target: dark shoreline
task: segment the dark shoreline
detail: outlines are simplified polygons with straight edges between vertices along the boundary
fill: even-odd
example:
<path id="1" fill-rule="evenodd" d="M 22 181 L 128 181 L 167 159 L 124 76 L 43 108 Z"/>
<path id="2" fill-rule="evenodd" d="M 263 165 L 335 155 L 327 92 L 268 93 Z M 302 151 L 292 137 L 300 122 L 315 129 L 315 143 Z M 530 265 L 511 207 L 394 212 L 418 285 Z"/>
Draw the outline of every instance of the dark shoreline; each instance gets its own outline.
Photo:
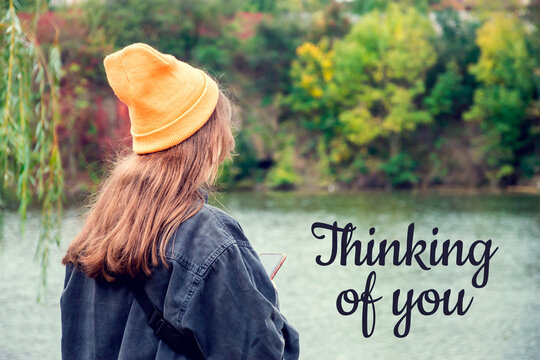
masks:
<path id="1" fill-rule="evenodd" d="M 341 189 L 340 188 L 330 189 L 324 187 L 314 188 L 300 187 L 292 189 L 272 189 L 263 187 L 217 188 L 212 195 L 219 196 L 228 193 L 246 193 L 269 194 L 285 194 L 302 196 L 333 195 L 377 194 L 392 193 L 406 193 L 422 195 L 455 195 L 459 196 L 476 195 L 506 195 L 510 194 L 540 196 L 540 187 L 530 186 L 509 186 L 505 188 L 489 187 L 490 186 L 477 187 L 435 186 L 425 188 L 407 188 L 403 189 L 387 188 Z M 70 192 L 69 190 L 64 193 L 63 207 L 66 209 L 74 207 L 81 207 L 86 205 L 93 194 L 88 191 L 80 191 Z M 15 199 L 8 199 L 7 203 L 3 210 L 18 210 L 18 203 L 12 201 Z M 38 202 L 34 198 L 28 209 L 39 209 Z"/>

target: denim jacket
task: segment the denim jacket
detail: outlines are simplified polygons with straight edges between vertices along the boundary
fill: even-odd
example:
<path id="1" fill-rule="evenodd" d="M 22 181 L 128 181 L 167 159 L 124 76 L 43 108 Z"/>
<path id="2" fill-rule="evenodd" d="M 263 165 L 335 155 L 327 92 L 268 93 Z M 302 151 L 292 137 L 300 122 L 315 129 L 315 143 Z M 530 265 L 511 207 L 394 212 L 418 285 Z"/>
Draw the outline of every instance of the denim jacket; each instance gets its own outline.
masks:
<path id="1" fill-rule="evenodd" d="M 165 318 L 178 329 L 188 329 L 193 333 L 205 359 L 244 359 L 267 360 L 278 359 L 293 360 L 299 358 L 299 335 L 280 312 L 277 293 L 258 257 L 237 221 L 224 212 L 207 204 L 207 194 L 205 203 L 201 210 L 178 227 L 167 247 L 166 257 L 170 266 L 168 270 L 162 265 L 158 266 L 145 284 L 145 289 L 150 299 L 162 312 Z M 184 354 L 176 353 L 167 345 L 158 339 L 146 321 L 145 314 L 127 286 L 119 282 L 110 283 L 89 278 L 72 265 L 67 265 L 64 289 L 60 298 L 62 329 L 62 359 L 173 359 L 184 360 L 189 358 Z"/>

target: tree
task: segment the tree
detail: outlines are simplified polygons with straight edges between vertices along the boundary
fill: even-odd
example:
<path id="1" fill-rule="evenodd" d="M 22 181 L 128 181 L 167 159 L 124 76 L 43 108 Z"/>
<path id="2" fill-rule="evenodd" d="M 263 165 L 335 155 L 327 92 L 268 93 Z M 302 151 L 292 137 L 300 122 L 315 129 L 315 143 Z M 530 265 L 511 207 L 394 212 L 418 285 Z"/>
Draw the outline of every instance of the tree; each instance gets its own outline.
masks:
<path id="1" fill-rule="evenodd" d="M 463 111 L 469 108 L 472 102 L 472 95 L 476 84 L 474 77 L 468 73 L 468 67 L 478 60 L 479 50 L 475 43 L 477 25 L 477 21 L 462 18 L 458 12 L 452 9 L 447 9 L 435 12 L 437 24 L 440 28 L 440 35 L 435 38 L 433 45 L 437 53 L 437 61 L 426 77 L 426 84 L 429 94 L 425 99 L 424 104 L 426 108 L 442 126 L 446 123 L 454 123 L 461 120 Z"/>
<path id="2" fill-rule="evenodd" d="M 278 93 L 285 93 L 290 86 L 289 69 L 294 58 L 295 54 L 295 50 L 305 35 L 304 30 L 294 19 L 288 18 L 272 18 L 268 17 L 260 22 L 253 37 L 247 40 L 242 50 L 247 66 L 239 70 L 243 72 L 247 71 L 250 76 L 250 90 L 252 91 L 253 87 L 264 96 L 269 96 Z"/>
<path id="3" fill-rule="evenodd" d="M 335 87 L 333 83 L 334 73 L 334 53 L 329 47 L 329 42 L 327 38 L 323 38 L 318 44 L 307 42 L 298 47 L 296 51 L 297 57 L 293 62 L 291 68 L 292 87 L 288 96 L 284 103 L 289 106 L 292 112 L 299 116 L 300 124 L 305 128 L 320 134 L 325 134 L 332 135 L 337 125 L 337 118 L 334 95 L 335 91 Z"/>
<path id="4" fill-rule="evenodd" d="M 362 145 L 367 144 L 378 138 L 389 138 L 390 156 L 396 156 L 400 151 L 400 137 L 403 132 L 414 130 L 417 126 L 431 121 L 431 115 L 418 106 L 418 99 L 424 92 L 424 79 L 427 72 L 436 60 L 436 54 L 428 39 L 435 33 L 429 19 L 413 8 L 391 4 L 384 13 L 377 11 L 366 14 L 352 29 L 350 33 L 340 42 L 336 43 L 335 52 L 335 80 L 343 110 L 339 115 L 339 120 L 342 124 L 345 138 L 353 144 Z"/>
<path id="5" fill-rule="evenodd" d="M 240 0 L 219 1 L 215 0 L 204 1 L 194 0 L 104 0 L 85 1 L 81 5 L 86 15 L 90 31 L 97 31 L 103 28 L 106 35 L 111 38 L 116 47 L 120 48 L 136 42 L 145 42 L 161 51 L 198 66 L 208 66 L 214 71 L 223 71 L 229 67 L 231 58 L 231 50 L 237 47 L 236 39 L 232 34 L 231 21 L 235 13 L 240 7 Z"/>
<path id="6" fill-rule="evenodd" d="M 18 204 L 23 232 L 28 207 L 33 197 L 37 196 L 42 208 L 40 233 L 35 257 L 41 262 L 41 291 L 45 286 L 49 249 L 52 244 L 59 244 L 62 201 L 63 173 L 55 129 L 60 115 L 58 100 L 58 84 L 61 73 L 60 51 L 57 43 L 52 45 L 46 55 L 45 50 L 37 43 L 34 32 L 37 18 L 30 24 L 22 24 L 16 12 L 13 0 L 10 0 L 7 8 L 2 1 L 0 27 L 0 52 L 0 147 L 2 151 L 0 157 L 0 217 L 4 209 L 14 202 Z M 36 9 L 41 10 L 38 2 Z M 9 194 L 15 194 L 10 199 Z"/>
<path id="7" fill-rule="evenodd" d="M 530 52 L 530 47 L 526 40 L 526 31 L 524 25 L 512 14 L 495 13 L 477 32 L 477 38 L 476 42 L 482 52 L 478 62 L 470 67 L 470 71 L 482 85 L 475 90 L 473 107 L 464 115 L 466 120 L 478 123 L 483 135 L 476 145 L 480 159 L 486 162 L 488 179 L 494 184 L 503 181 L 507 183 L 516 182 L 516 169 L 519 164 L 518 154 L 533 138 L 529 136 L 530 126 L 526 120 L 526 111 L 531 101 L 534 88 L 533 78 L 534 60 Z"/>
<path id="8" fill-rule="evenodd" d="M 325 36 L 316 44 L 306 42 L 297 49 L 297 57 L 291 68 L 292 88 L 284 103 L 290 110 L 293 118 L 311 133 L 311 152 L 316 153 L 320 163 L 326 166 L 320 171 L 348 184 L 363 172 L 383 170 L 392 180 L 400 170 L 406 170 L 410 176 L 401 177 L 392 183 L 398 187 L 402 183 L 419 181 L 413 173 L 416 161 L 399 161 L 410 156 L 402 152 L 400 144 L 402 135 L 414 130 L 417 126 L 431 121 L 431 115 L 420 108 L 426 74 L 435 61 L 435 52 L 429 40 L 435 34 L 429 19 L 414 8 L 397 5 L 389 5 L 384 12 L 374 11 L 363 16 L 343 39 L 334 41 L 334 47 Z M 382 149 L 391 149 L 378 154 L 393 166 L 385 166 L 379 161 L 370 161 L 369 149 L 375 142 L 387 144 Z M 400 169 L 401 164 L 408 169 Z"/>

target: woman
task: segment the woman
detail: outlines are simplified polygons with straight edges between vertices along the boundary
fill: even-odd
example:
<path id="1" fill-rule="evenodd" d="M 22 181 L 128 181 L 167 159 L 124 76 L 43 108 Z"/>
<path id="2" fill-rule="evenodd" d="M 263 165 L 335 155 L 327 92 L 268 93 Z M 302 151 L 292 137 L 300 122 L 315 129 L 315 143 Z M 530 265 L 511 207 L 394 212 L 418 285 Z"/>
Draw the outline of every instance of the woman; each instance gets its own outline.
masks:
<path id="1" fill-rule="evenodd" d="M 66 267 L 66 277 L 61 299 L 62 337 L 62 355 L 64 359 L 297 359 L 299 352 L 298 334 L 280 312 L 276 290 L 237 221 L 224 212 L 207 204 L 207 189 L 214 181 L 218 167 L 231 153 L 235 145 L 230 126 L 230 104 L 215 82 L 204 72 L 144 44 L 136 43 L 106 57 L 104 63 L 108 80 L 115 93 L 129 108 L 134 152 L 117 161 L 108 179 L 102 184 L 81 231 L 71 244 L 63 260 Z"/>

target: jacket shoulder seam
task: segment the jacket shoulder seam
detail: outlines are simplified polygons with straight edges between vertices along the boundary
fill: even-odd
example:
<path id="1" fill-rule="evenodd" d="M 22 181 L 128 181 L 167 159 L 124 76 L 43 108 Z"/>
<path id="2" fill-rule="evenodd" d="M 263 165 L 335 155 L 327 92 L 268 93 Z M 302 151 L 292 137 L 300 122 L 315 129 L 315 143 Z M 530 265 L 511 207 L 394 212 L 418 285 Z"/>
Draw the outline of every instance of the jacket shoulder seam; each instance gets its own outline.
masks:
<path id="1" fill-rule="evenodd" d="M 167 250 L 165 253 L 165 258 L 169 260 L 173 261 L 177 263 L 187 271 L 195 275 L 199 275 L 198 273 L 200 269 L 200 266 L 196 265 L 195 263 L 191 262 L 186 258 L 181 255 L 174 252 L 175 251 Z"/>
<path id="2" fill-rule="evenodd" d="M 199 276 L 203 276 L 206 271 L 207 267 L 211 264 L 213 255 L 215 257 L 215 251 L 219 252 L 219 247 L 209 255 L 205 260 L 202 265 L 194 263 L 172 249 L 165 250 L 165 258 L 174 261 L 191 273 Z M 237 242 L 241 246 L 250 246 L 249 242 L 246 242 L 242 240 L 235 239 L 227 228 L 223 221 L 218 217 L 216 213 L 211 207 L 203 206 L 200 211 L 208 211 L 215 220 L 219 228 L 224 234 L 227 238 L 228 241 L 224 244 L 226 245 L 232 242 Z"/>
<path id="3" fill-rule="evenodd" d="M 223 221 L 217 216 L 216 211 L 209 207 L 203 207 L 208 211 L 209 211 L 216 220 L 220 228 L 226 233 L 230 240 L 234 241 L 236 243 L 240 246 L 247 247 L 251 247 L 251 245 L 249 241 L 245 241 L 240 239 L 235 239 L 232 235 L 227 227 Z M 243 234 L 243 231 L 240 226 L 241 233 L 242 232 Z"/>

